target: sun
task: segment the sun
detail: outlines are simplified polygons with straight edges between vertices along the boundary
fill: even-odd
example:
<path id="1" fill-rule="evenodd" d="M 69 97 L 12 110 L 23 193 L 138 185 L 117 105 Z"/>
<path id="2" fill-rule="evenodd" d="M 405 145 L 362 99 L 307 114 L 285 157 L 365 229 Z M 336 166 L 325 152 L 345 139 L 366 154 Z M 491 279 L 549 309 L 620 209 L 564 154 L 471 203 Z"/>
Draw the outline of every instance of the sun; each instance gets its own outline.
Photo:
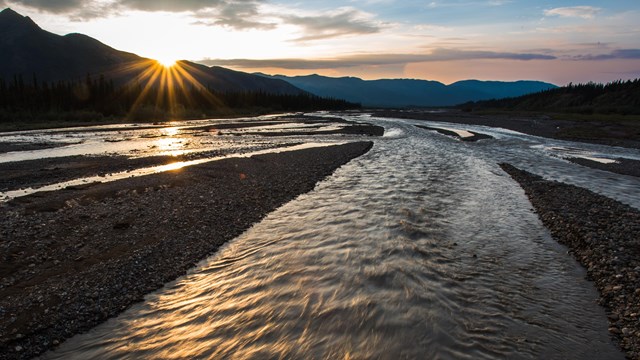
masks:
<path id="1" fill-rule="evenodd" d="M 169 57 L 160 57 L 156 59 L 160 65 L 161 65 L 166 68 L 170 68 L 174 66 L 176 64 L 177 60 L 177 59 Z"/>

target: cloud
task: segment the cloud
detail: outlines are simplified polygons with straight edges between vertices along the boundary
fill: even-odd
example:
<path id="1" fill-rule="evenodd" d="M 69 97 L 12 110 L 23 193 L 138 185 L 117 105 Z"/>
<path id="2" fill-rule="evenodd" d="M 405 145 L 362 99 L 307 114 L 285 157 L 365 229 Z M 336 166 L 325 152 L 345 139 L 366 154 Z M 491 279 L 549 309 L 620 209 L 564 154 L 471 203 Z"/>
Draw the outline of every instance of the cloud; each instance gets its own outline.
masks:
<path id="1" fill-rule="evenodd" d="M 593 54 L 573 56 L 569 58 L 572 60 L 602 60 L 621 59 L 625 60 L 630 59 L 640 59 L 640 49 L 619 49 L 607 54 L 602 54 L 592 55 Z"/>
<path id="2" fill-rule="evenodd" d="M 357 35 L 377 33 L 381 30 L 380 26 L 369 19 L 369 15 L 351 8 L 344 8 L 336 11 L 316 16 L 282 15 L 281 18 L 284 23 L 298 26 L 302 28 L 304 35 L 294 40 L 299 42 L 324 39 L 349 35 Z"/>
<path id="3" fill-rule="evenodd" d="M 544 10 L 545 16 L 573 17 L 587 19 L 591 19 L 595 17 L 595 15 L 601 11 L 601 8 L 594 7 L 590 6 L 577 6 L 573 7 L 561 7 L 550 9 Z"/>
<path id="4" fill-rule="evenodd" d="M 8 5 L 12 4 L 21 5 L 27 7 L 34 8 L 43 11 L 55 13 L 63 13 L 72 11 L 79 8 L 83 5 L 81 0 L 9 0 L 4 2 Z"/>
<path id="5" fill-rule="evenodd" d="M 200 20 L 195 23 L 210 26 L 224 26 L 240 30 L 251 29 L 272 29 L 276 27 L 275 23 L 262 20 L 263 17 L 259 10 L 259 2 L 255 1 L 240 1 L 238 2 L 228 2 L 219 4 L 217 8 L 206 9 L 197 12 L 193 15 Z"/>
<path id="6" fill-rule="evenodd" d="M 68 0 L 0 0 L 0 5 L 7 6 L 16 5 L 31 8 L 41 12 L 66 15 L 73 21 L 81 21 L 96 18 L 100 18 L 112 15 L 117 12 L 113 2 L 106 0 L 98 1 Z"/>
<path id="7" fill-rule="evenodd" d="M 363 54 L 347 56 L 333 59 L 321 59 L 313 60 L 292 58 L 288 59 L 269 59 L 265 60 L 245 59 L 207 59 L 198 61 L 203 64 L 244 68 L 278 68 L 294 70 L 317 69 L 344 68 L 362 66 L 377 66 L 439 61 L 493 59 L 530 60 L 549 60 L 556 59 L 555 56 L 539 54 L 478 51 L 470 51 L 443 49 L 438 49 L 426 54 Z"/>
<path id="8" fill-rule="evenodd" d="M 174 12 L 197 11 L 202 9 L 218 7 L 237 2 L 241 3 L 248 2 L 255 2 L 253 1 L 243 1 L 207 0 L 129 0 L 118 0 L 118 4 L 131 9 L 147 11 L 163 11 Z"/>
<path id="9" fill-rule="evenodd" d="M 511 3 L 513 1 L 511 0 L 492 0 L 487 3 L 491 6 L 500 6 Z"/>

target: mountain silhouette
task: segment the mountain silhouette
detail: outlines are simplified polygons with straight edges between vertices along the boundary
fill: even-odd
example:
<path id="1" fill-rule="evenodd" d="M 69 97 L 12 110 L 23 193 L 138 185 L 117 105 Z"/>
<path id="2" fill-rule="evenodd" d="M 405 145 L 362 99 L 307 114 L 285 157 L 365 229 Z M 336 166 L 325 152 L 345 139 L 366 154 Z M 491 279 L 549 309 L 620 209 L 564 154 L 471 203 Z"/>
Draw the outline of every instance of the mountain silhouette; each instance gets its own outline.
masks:
<path id="1" fill-rule="evenodd" d="M 353 77 L 332 78 L 318 75 L 298 76 L 292 77 L 281 75 L 272 76 L 259 74 L 266 77 L 284 80 L 299 88 L 319 96 L 338 98 L 353 102 L 360 103 L 364 106 L 375 107 L 420 107 L 451 106 L 470 101 L 474 101 L 518 96 L 556 88 L 553 84 L 537 81 L 526 81 L 506 82 L 469 80 L 461 81 L 448 85 L 435 81 L 408 79 L 395 79 L 365 80 Z"/>
<path id="2" fill-rule="evenodd" d="M 0 78 L 10 81 L 16 76 L 30 82 L 34 77 L 39 81 L 55 82 L 59 81 L 80 80 L 88 75 L 96 77 L 101 75 L 118 83 L 124 83 L 132 81 L 148 81 L 144 76 L 152 72 L 150 68 L 159 66 L 156 61 L 110 47 L 86 35 L 74 33 L 61 36 L 41 29 L 34 21 L 8 8 L 0 12 Z M 196 81 L 203 86 L 216 91 L 258 91 L 281 94 L 298 94 L 304 92 L 283 80 L 271 79 L 215 66 L 211 67 L 187 61 L 179 61 L 183 77 Z"/>

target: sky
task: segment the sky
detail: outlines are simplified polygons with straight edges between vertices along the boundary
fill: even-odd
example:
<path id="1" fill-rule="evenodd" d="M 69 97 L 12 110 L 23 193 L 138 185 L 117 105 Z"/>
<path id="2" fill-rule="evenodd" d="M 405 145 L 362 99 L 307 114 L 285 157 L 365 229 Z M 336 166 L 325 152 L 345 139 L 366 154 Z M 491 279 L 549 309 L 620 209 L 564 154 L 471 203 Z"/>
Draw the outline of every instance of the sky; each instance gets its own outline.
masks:
<path id="1" fill-rule="evenodd" d="M 182 59 L 249 72 L 291 75 L 357 76 L 366 79 L 391 78 L 411 78 L 441 81 L 448 84 L 459 80 L 470 79 L 511 81 L 516 80 L 539 80 L 561 85 L 569 83 L 600 82 L 640 78 L 640 0 L 591 1 L 587 0 L 455 0 L 443 1 L 385 0 L 307 1 L 269 0 L 0 0 L 0 7 L 9 7 L 25 16 L 29 16 L 44 29 L 59 34 L 77 32 L 91 36 L 114 48 L 167 62 Z"/>

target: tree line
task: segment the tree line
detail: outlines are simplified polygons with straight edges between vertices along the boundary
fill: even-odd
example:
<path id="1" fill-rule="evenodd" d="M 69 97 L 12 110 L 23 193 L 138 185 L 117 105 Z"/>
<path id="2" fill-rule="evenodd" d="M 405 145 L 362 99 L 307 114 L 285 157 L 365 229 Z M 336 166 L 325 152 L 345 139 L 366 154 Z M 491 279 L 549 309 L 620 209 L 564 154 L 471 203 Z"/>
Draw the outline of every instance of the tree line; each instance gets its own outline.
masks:
<path id="1" fill-rule="evenodd" d="M 604 84 L 591 82 L 583 84 L 575 84 L 571 83 L 565 86 L 518 97 L 465 103 L 459 106 L 465 110 L 500 109 L 524 111 L 543 111 L 588 114 L 616 114 L 621 115 L 640 114 L 640 79 L 626 81 L 620 80 Z"/>
<path id="2" fill-rule="evenodd" d="M 39 81 L 35 75 L 25 80 L 20 74 L 9 80 L 0 78 L 0 122 L 54 118 L 57 120 L 87 118 L 128 118 L 135 121 L 149 121 L 186 118 L 195 118 L 240 112 L 339 110 L 359 108 L 360 105 L 337 99 L 320 97 L 312 94 L 303 92 L 296 94 L 278 94 L 261 91 L 217 91 L 209 87 L 190 85 L 159 86 L 138 81 L 120 85 L 102 75 L 95 77 L 87 75 L 85 79 L 78 81 L 63 81 L 53 82 Z"/>

